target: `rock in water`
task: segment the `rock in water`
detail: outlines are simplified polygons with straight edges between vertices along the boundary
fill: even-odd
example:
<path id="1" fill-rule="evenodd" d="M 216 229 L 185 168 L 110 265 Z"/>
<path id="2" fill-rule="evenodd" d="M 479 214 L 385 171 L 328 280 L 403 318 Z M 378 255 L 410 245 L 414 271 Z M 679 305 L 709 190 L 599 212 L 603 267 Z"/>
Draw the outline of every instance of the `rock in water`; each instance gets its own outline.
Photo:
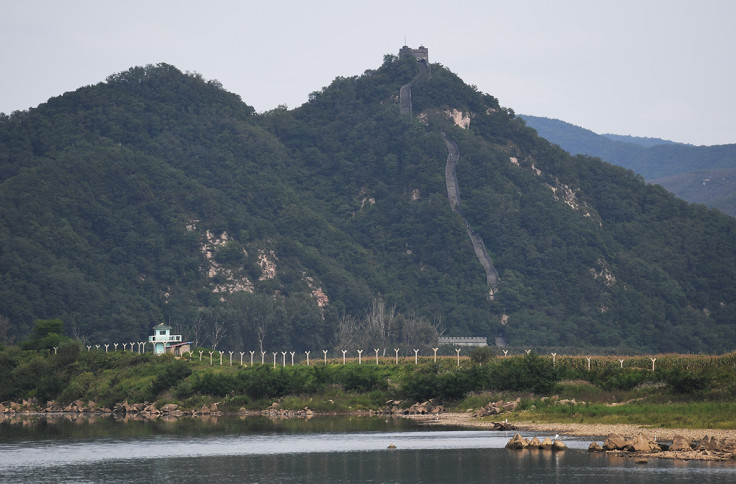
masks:
<path id="1" fill-rule="evenodd" d="M 523 449 L 528 448 L 529 442 L 518 433 L 511 439 L 510 439 L 506 445 L 506 448 L 513 449 Z"/>

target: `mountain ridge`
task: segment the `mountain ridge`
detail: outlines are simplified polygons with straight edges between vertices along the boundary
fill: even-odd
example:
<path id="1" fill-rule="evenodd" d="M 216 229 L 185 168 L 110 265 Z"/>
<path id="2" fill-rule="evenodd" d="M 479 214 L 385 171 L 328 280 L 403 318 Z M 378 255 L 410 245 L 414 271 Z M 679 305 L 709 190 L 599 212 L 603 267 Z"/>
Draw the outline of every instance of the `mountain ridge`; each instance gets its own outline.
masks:
<path id="1" fill-rule="evenodd" d="M 658 139 L 596 133 L 560 120 L 526 115 L 520 116 L 543 137 L 574 154 L 578 153 L 599 157 L 609 162 L 631 169 L 640 174 L 649 182 L 661 185 L 683 199 L 716 208 L 736 218 L 736 144 L 705 146 L 699 146 Z M 718 176 L 719 184 L 709 183 L 714 176 Z"/>
<path id="2" fill-rule="evenodd" d="M 429 345 L 439 330 L 449 335 L 479 334 L 492 338 L 503 329 L 512 345 L 600 347 L 697 351 L 730 349 L 735 327 L 736 226 L 733 219 L 679 200 L 624 169 L 587 157 L 573 157 L 541 138 L 492 96 L 479 92 L 440 64 L 432 64 L 431 75 L 418 77 L 417 62 L 388 55 L 378 69 L 335 81 L 310 95 L 303 107 L 258 113 L 218 85 L 165 64 L 135 68 L 0 121 L 0 200 L 1 274 L 0 313 L 12 323 L 11 335 L 20 340 L 36 318 L 62 317 L 70 335 L 87 338 L 139 338 L 164 319 L 189 339 L 214 346 L 226 342 L 233 348 L 281 347 L 302 350 L 341 345 Z M 456 169 L 464 219 L 483 240 L 501 279 L 497 294 L 489 299 L 486 277 L 468 237 L 463 219 L 450 208 L 444 174 L 447 152 L 442 131 L 456 143 L 463 159 Z M 400 114 L 399 88 L 412 80 L 412 119 Z"/>

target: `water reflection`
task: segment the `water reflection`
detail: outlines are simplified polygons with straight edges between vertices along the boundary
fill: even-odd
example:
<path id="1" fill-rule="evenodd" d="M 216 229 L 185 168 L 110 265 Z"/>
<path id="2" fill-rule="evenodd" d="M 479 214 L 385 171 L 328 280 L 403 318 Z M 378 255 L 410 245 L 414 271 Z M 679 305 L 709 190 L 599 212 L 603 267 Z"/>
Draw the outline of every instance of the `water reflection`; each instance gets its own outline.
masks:
<path id="1" fill-rule="evenodd" d="M 563 452 L 534 451 L 510 451 L 503 448 L 511 433 L 417 427 L 412 421 L 362 417 L 340 418 L 316 418 L 308 422 L 301 420 L 271 420 L 259 417 L 220 417 L 206 421 L 190 417 L 173 421 L 120 421 L 110 418 L 93 418 L 81 423 L 78 419 L 29 419 L 0 422 L 0 482 L 136 482 L 141 481 L 218 482 L 459 482 L 463 481 L 588 482 L 690 482 L 697 479 L 708 482 L 736 482 L 736 468 L 733 464 L 674 461 L 651 459 L 647 465 L 639 465 L 629 458 L 586 453 L 588 440 L 564 438 L 571 450 Z M 397 446 L 396 450 L 386 449 L 391 442 Z"/>

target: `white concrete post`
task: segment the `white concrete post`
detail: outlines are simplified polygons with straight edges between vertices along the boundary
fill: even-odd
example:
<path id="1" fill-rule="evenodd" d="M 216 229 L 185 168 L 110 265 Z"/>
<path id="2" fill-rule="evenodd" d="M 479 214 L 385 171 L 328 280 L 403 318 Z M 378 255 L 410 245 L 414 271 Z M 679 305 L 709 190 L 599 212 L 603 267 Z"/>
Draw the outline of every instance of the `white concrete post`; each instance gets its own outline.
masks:
<path id="1" fill-rule="evenodd" d="M 243 357 L 245 352 L 239 352 L 240 354 L 240 363 L 242 367 L 243 365 Z"/>
<path id="2" fill-rule="evenodd" d="M 526 354 L 529 355 L 531 351 L 532 350 L 529 349 L 525 350 Z"/>
<path id="3" fill-rule="evenodd" d="M 128 343 L 123 343 L 123 352 L 126 350 L 127 344 Z"/>
<path id="4" fill-rule="evenodd" d="M 326 350 L 322 350 L 324 355 L 324 363 L 326 366 L 327 362 L 327 355 L 328 351 Z"/>
<path id="5" fill-rule="evenodd" d="M 345 349 L 341 350 L 343 354 L 343 365 L 347 364 L 346 363 L 346 357 L 345 357 L 347 350 L 343 350 Z"/>
<path id="6" fill-rule="evenodd" d="M 310 351 L 305 351 L 306 359 L 306 363 L 308 367 L 310 365 L 309 361 L 309 357 Z"/>
<path id="7" fill-rule="evenodd" d="M 282 365 L 283 367 L 287 366 L 285 364 L 286 360 L 285 359 L 285 355 L 288 353 L 286 352 L 281 352 L 282 354 Z"/>
<path id="8" fill-rule="evenodd" d="M 272 352 L 273 356 L 273 366 L 275 369 L 276 365 L 276 357 L 278 353 L 279 352 Z"/>
<path id="9" fill-rule="evenodd" d="M 359 365 L 362 364 L 361 356 L 363 351 L 364 350 L 357 350 L 358 353 Z"/>
<path id="10" fill-rule="evenodd" d="M 650 359 L 652 362 L 652 372 L 654 372 L 655 368 L 655 362 L 657 358 L 650 358 Z"/>
<path id="11" fill-rule="evenodd" d="M 96 347 L 96 351 L 98 351 L 99 353 L 100 346 L 101 345 L 97 344 L 94 346 Z"/>
<path id="12" fill-rule="evenodd" d="M 220 357 L 220 366 L 222 366 L 223 362 L 223 357 L 224 351 L 219 351 Z"/>
<path id="13" fill-rule="evenodd" d="M 551 353 L 551 354 L 553 357 L 553 366 L 555 366 L 556 362 L 556 354 L 558 353 Z"/>
<path id="14" fill-rule="evenodd" d="M 291 366 L 294 366 L 294 360 L 295 352 L 291 351 L 293 352 L 290 352 L 291 360 Z"/>
<path id="15" fill-rule="evenodd" d="M 436 363 L 437 358 L 437 354 L 438 348 L 432 348 L 434 353 L 434 363 Z"/>
<path id="16" fill-rule="evenodd" d="M 107 352 L 108 354 L 108 350 L 109 344 L 104 344 L 106 354 Z"/>
<path id="17" fill-rule="evenodd" d="M 135 352 L 134 348 L 134 344 L 136 343 L 132 342 L 130 343 L 131 351 L 131 352 Z"/>
<path id="18" fill-rule="evenodd" d="M 503 350 L 504 354 L 504 357 L 507 357 L 508 351 L 509 350 Z"/>
<path id="19" fill-rule="evenodd" d="M 262 365 L 265 364 L 265 356 L 266 352 L 262 351 L 261 352 L 261 363 Z"/>
<path id="20" fill-rule="evenodd" d="M 232 359 L 233 351 L 229 351 L 229 366 L 232 366 Z"/>
<path id="21" fill-rule="evenodd" d="M 619 359 L 620 364 L 620 368 L 623 368 L 623 365 L 624 359 Z"/>
<path id="22" fill-rule="evenodd" d="M 213 356 L 214 352 L 213 351 L 209 351 L 210 355 L 210 363 L 212 367 L 213 364 Z"/>
<path id="23" fill-rule="evenodd" d="M 114 343 L 114 351 L 117 351 L 118 343 Z"/>
<path id="24" fill-rule="evenodd" d="M 399 348 L 395 348 L 395 364 L 399 365 L 398 364 L 398 354 L 400 350 Z"/>
<path id="25" fill-rule="evenodd" d="M 589 372 L 591 369 L 591 357 L 586 357 L 587 361 L 587 366 Z"/>
<path id="26" fill-rule="evenodd" d="M 254 351 L 249 351 L 250 355 L 250 365 L 253 366 Z"/>
<path id="27" fill-rule="evenodd" d="M 414 349 L 415 355 L 415 365 L 419 364 L 418 363 L 418 353 L 419 349 Z"/>
<path id="28" fill-rule="evenodd" d="M 55 356 L 57 353 L 57 351 L 58 347 L 53 347 L 54 351 Z"/>
<path id="29" fill-rule="evenodd" d="M 455 350 L 457 354 L 457 365 L 459 368 L 460 364 L 460 354 L 461 350 L 460 348 L 456 348 Z"/>
<path id="30" fill-rule="evenodd" d="M 201 349 L 199 352 L 199 356 L 200 356 L 199 360 L 201 363 L 202 359 L 203 352 Z"/>
<path id="31" fill-rule="evenodd" d="M 89 345 L 87 347 L 88 349 L 88 353 L 91 349 L 91 346 Z"/>
<path id="32" fill-rule="evenodd" d="M 379 362 L 378 357 L 379 349 L 374 349 L 375 353 L 376 363 L 378 366 Z"/>

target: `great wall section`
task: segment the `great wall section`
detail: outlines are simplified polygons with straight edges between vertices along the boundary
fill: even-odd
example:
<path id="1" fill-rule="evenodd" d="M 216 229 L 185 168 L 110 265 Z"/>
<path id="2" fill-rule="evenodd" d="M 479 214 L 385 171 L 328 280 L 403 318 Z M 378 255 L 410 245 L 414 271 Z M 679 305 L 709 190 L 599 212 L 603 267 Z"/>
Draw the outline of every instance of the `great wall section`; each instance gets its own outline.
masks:
<path id="1" fill-rule="evenodd" d="M 456 173 L 456 168 L 460 155 L 458 145 L 443 132 L 442 136 L 448 152 L 445 168 L 445 177 L 448 199 L 451 209 L 461 217 L 467 234 L 470 239 L 477 257 L 486 274 L 486 282 L 490 289 L 489 295 L 492 300 L 497 291 L 500 279 L 481 237 L 474 232 L 460 210 L 460 199 L 458 183 Z M 421 76 L 430 75 L 430 71 L 428 59 L 428 50 L 423 47 L 414 50 L 404 46 L 399 53 L 400 57 L 410 55 L 415 57 L 419 66 L 419 72 L 414 80 Z M 411 94 L 413 81 L 400 87 L 399 97 L 400 111 L 402 115 L 413 116 L 413 112 Z"/>

